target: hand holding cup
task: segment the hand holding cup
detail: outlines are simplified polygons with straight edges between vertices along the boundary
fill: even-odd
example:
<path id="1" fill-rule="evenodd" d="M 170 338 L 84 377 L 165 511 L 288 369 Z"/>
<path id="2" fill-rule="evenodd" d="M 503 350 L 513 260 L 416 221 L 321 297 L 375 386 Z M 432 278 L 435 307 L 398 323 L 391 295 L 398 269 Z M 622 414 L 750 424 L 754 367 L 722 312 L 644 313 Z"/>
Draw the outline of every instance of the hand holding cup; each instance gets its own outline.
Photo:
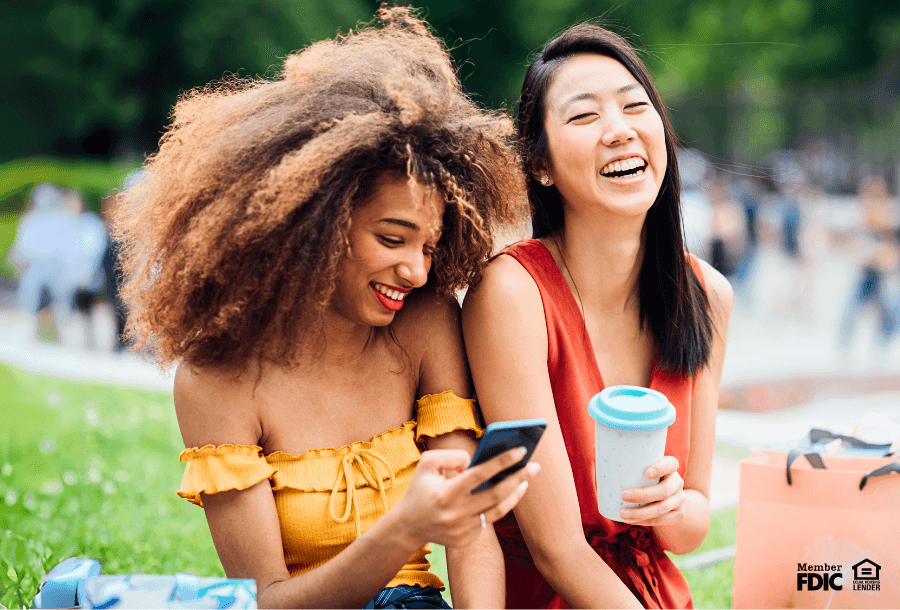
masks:
<path id="1" fill-rule="evenodd" d="M 623 508 L 620 512 L 621 521 L 631 524 L 644 526 L 671 525 L 679 522 L 684 518 L 685 506 L 684 482 L 678 471 L 679 461 L 671 456 L 667 456 L 651 466 L 644 473 L 648 480 L 660 479 L 657 484 L 626 490 L 621 494 L 623 502 L 644 505 L 636 508 Z"/>
<path id="2" fill-rule="evenodd" d="M 592 398 L 588 405 L 588 412 L 595 422 L 595 463 L 597 487 L 598 510 L 601 515 L 611 520 L 632 523 L 658 519 L 669 513 L 684 511 L 683 481 L 677 471 L 678 462 L 675 458 L 664 456 L 668 427 L 676 420 L 676 411 L 663 394 L 652 389 L 633 386 L 620 385 L 607 387 Z M 651 504 L 646 507 L 640 506 L 647 502 Z"/>

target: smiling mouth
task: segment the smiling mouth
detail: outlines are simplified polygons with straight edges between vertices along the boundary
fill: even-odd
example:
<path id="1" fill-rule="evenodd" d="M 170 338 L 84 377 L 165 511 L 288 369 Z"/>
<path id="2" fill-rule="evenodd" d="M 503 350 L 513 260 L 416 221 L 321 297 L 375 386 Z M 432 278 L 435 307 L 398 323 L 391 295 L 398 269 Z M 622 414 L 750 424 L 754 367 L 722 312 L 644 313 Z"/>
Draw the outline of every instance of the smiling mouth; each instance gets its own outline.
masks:
<path id="1" fill-rule="evenodd" d="M 403 290 L 376 282 L 371 282 L 370 285 L 373 289 L 380 303 L 388 310 L 394 312 L 399 311 L 403 306 L 405 297 L 409 294 L 410 290 Z"/>
<path id="2" fill-rule="evenodd" d="M 647 161 L 637 156 L 626 159 L 614 161 L 608 164 L 601 169 L 600 174 L 605 177 L 610 178 L 622 178 L 635 177 L 643 174 L 647 166 Z"/>

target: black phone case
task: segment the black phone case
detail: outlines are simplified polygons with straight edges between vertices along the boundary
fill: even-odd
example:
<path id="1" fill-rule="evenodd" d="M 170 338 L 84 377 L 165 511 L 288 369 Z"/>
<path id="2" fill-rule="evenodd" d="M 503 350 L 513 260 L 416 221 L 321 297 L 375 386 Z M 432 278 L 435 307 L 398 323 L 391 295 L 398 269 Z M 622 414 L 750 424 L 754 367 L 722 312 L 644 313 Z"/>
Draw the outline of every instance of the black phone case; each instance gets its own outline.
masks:
<path id="1" fill-rule="evenodd" d="M 473 494 L 492 487 L 527 464 L 546 426 L 546 423 L 531 423 L 526 426 L 518 427 L 508 427 L 493 429 L 489 426 L 482 439 L 471 462 L 470 467 L 480 464 L 510 449 L 521 446 L 526 447 L 526 454 L 519 462 L 495 475 L 471 491 Z"/>

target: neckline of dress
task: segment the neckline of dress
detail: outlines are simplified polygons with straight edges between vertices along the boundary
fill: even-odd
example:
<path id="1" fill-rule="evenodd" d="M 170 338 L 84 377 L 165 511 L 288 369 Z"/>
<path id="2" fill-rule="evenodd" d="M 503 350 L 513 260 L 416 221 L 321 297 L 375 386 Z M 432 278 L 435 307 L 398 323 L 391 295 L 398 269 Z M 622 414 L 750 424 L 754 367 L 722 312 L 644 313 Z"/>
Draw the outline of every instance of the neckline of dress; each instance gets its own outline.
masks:
<path id="1" fill-rule="evenodd" d="M 537 256 L 546 258 L 552 264 L 543 266 L 549 268 L 548 277 L 554 282 L 556 290 L 566 294 L 563 298 L 565 309 L 565 315 L 573 316 L 582 323 L 580 327 L 583 335 L 584 348 L 589 358 L 592 372 L 601 390 L 606 387 L 596 356 L 590 336 L 587 330 L 585 319 L 572 291 L 565 279 L 555 259 L 547 246 L 540 239 L 533 238 L 521 244 L 525 245 L 533 241 L 536 245 L 535 252 Z M 656 380 L 658 369 L 658 353 L 654 349 L 654 358 L 649 381 L 647 387 L 653 389 Z"/>

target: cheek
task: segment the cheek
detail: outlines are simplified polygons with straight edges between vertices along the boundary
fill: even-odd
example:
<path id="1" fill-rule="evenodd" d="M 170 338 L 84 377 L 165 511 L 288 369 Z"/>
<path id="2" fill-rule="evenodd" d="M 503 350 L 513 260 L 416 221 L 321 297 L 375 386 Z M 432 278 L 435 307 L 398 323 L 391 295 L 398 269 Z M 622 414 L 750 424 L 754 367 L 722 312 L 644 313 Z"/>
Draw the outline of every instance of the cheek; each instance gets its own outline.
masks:
<path id="1" fill-rule="evenodd" d="M 571 168 L 582 164 L 587 161 L 593 162 L 595 156 L 596 146 L 596 137 L 592 142 L 586 129 L 579 130 L 567 130 L 548 135 L 548 145 L 550 153 L 551 168 L 557 172 L 561 171 L 566 172 L 567 168 Z"/>
<path id="2" fill-rule="evenodd" d="M 664 161 L 666 157 L 666 150 L 665 131 L 661 117 L 657 114 L 653 114 L 647 125 L 648 139 L 653 147 L 655 154 L 662 156 Z"/>

